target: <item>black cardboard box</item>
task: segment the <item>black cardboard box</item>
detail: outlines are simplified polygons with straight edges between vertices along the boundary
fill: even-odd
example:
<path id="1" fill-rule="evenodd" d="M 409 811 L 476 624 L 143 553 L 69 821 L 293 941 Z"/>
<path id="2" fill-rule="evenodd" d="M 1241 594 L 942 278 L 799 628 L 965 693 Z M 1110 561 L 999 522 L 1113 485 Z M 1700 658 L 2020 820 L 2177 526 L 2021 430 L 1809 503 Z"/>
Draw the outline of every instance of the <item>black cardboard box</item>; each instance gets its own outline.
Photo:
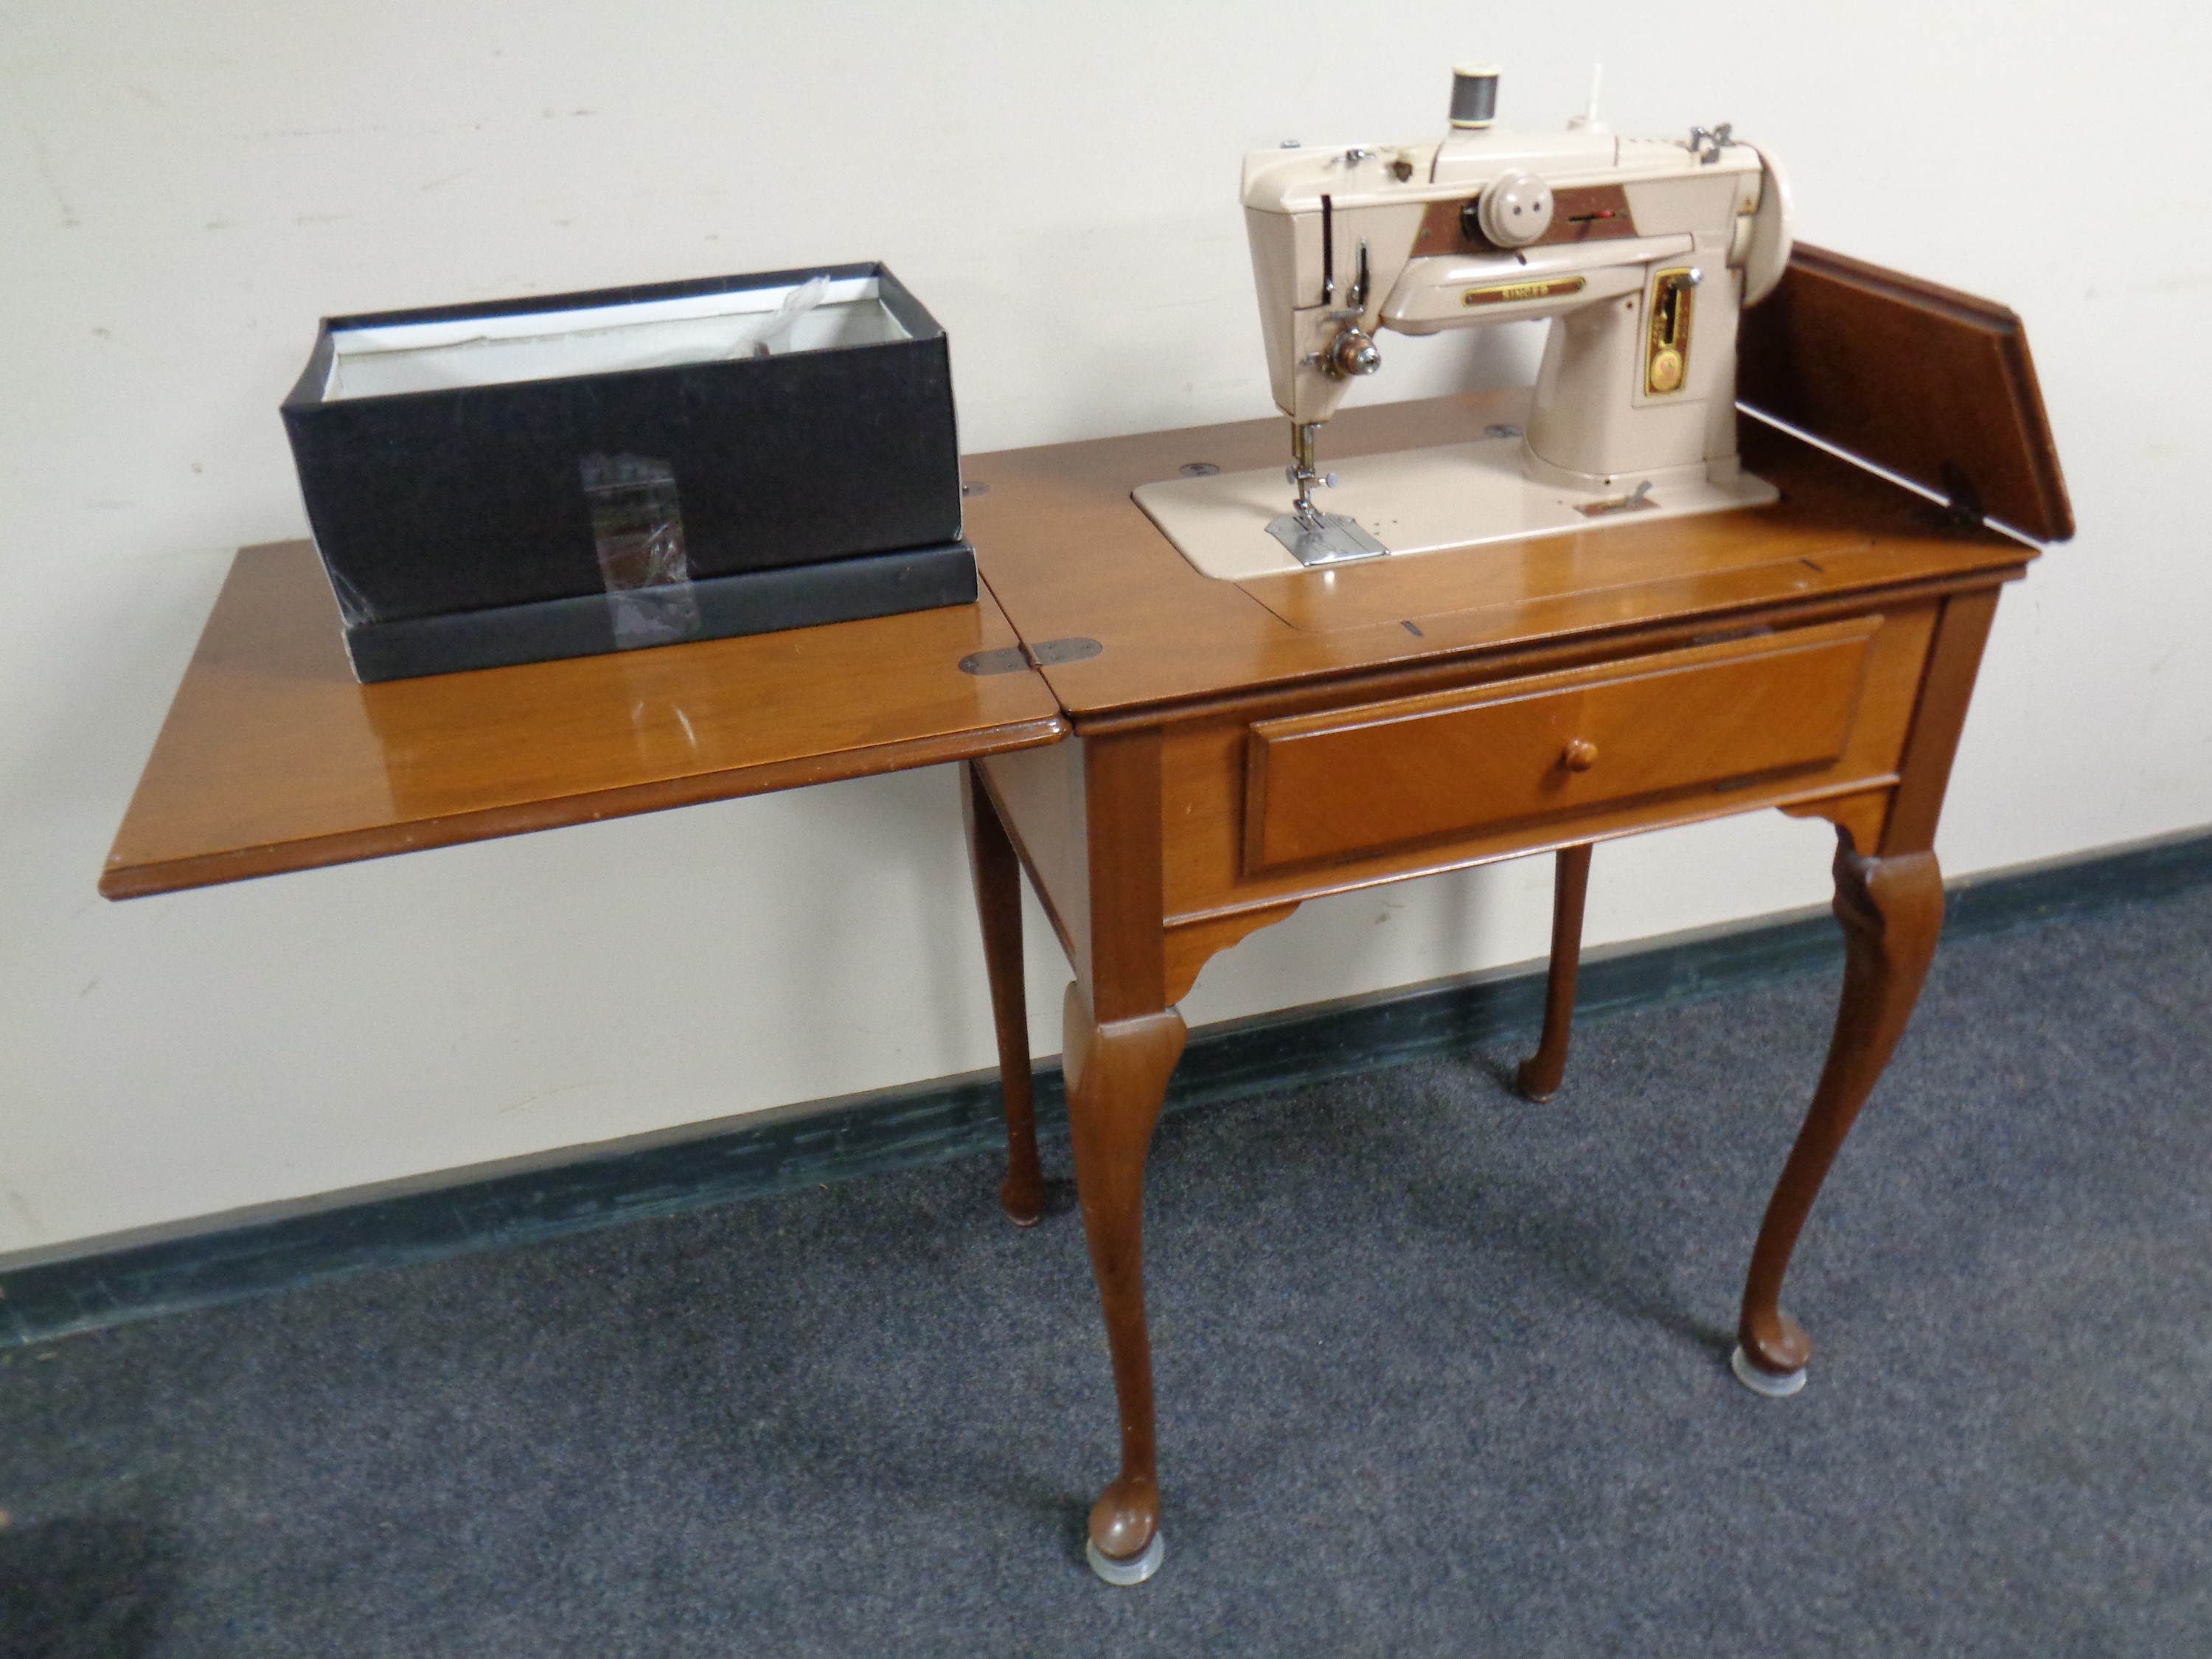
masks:
<path id="1" fill-rule="evenodd" d="M 945 331 L 886 268 L 872 263 L 325 319 L 307 368 L 282 408 L 315 540 L 337 599 L 356 673 L 363 682 L 526 662 L 973 602 L 977 592 L 973 552 L 962 540 L 957 446 Z"/>

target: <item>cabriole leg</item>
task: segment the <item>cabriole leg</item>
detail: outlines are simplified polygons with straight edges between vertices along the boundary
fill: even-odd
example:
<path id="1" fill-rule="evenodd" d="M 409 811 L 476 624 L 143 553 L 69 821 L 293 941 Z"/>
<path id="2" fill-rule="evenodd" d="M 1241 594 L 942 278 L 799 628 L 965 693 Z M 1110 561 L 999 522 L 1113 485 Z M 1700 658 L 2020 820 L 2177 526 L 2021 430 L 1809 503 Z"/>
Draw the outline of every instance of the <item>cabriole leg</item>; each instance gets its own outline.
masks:
<path id="1" fill-rule="evenodd" d="M 1940 932 L 1944 905 L 1941 873 L 1933 852 L 1923 851 L 1878 858 L 1857 854 L 1850 831 L 1839 830 L 1835 866 L 1835 913 L 1845 933 L 1847 968 L 1831 1048 L 1811 1106 L 1765 1212 L 1747 1278 L 1733 1370 L 1747 1385 L 1763 1394 L 1786 1395 L 1802 1387 L 1812 1345 L 1803 1331 L 1779 1307 L 1780 1291 L 1797 1239 L 1829 1168 L 1910 1019 Z"/>
<path id="2" fill-rule="evenodd" d="M 1560 1085 L 1567 1057 L 1575 1001 L 1584 908 L 1592 848 L 1588 843 L 1560 848 L 1556 856 L 1553 916 L 1544 1024 L 1538 1053 L 1522 1061 L 1517 1073 L 1518 1089 L 1526 1098 L 1538 1103 L 1549 1099 Z"/>
<path id="3" fill-rule="evenodd" d="M 1043 1185 L 1036 1141 L 1024 977 L 1019 860 L 985 787 L 979 768 L 972 762 L 965 768 L 963 805 L 992 1000 L 1007 1133 L 1009 1169 L 1000 1194 L 1006 1212 L 1019 1226 L 1033 1225 L 1042 1212 Z"/>
<path id="4" fill-rule="evenodd" d="M 1064 1055 L 1079 1197 L 1107 1328 L 1121 1424 L 1121 1471 L 1095 1504 L 1089 1520 L 1088 1558 L 1097 1576 L 1118 1585 L 1139 1583 L 1158 1570 L 1164 1552 L 1159 1522 L 1152 1379 L 1143 1288 L 1142 1221 L 1145 1159 L 1167 1084 L 1188 1034 L 1175 1010 L 1097 1024 L 1079 986 L 1070 986 L 1066 1000 Z"/>

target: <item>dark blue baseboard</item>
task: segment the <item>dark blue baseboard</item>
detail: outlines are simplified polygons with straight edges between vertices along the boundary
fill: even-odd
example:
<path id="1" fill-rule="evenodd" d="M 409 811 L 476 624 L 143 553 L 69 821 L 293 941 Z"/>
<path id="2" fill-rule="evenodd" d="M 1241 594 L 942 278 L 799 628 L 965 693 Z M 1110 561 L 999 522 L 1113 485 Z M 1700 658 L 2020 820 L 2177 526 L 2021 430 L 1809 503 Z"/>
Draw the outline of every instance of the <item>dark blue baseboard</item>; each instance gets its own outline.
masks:
<path id="1" fill-rule="evenodd" d="M 0 1271 L 0 1345 L 17 1346 L 349 1273 L 429 1261 L 890 1170 L 983 1153 L 1003 1146 L 995 1073 L 981 1073 L 881 1093 L 799 1107 L 410 1183 L 332 1195 L 293 1212 L 216 1218 L 178 1237 L 94 1241 L 86 1253 Z M 1194 1031 L 1170 1090 L 1170 1112 L 1321 1081 L 1537 1029 L 1541 1018 L 1542 975 L 1447 980 L 1224 1024 Z M 1580 977 L 1578 1016 L 1674 1003 L 1838 963 L 1841 936 L 1832 920 L 1818 911 L 1589 955 Z M 2160 897 L 2212 881 L 2212 835 L 2200 831 L 2088 857 L 1971 878 L 1950 889 L 1946 937 L 1984 935 L 2045 924 L 2115 903 Z M 1040 1132 L 1048 1137 L 1066 1134 L 1065 1091 L 1055 1064 L 1036 1073 Z"/>

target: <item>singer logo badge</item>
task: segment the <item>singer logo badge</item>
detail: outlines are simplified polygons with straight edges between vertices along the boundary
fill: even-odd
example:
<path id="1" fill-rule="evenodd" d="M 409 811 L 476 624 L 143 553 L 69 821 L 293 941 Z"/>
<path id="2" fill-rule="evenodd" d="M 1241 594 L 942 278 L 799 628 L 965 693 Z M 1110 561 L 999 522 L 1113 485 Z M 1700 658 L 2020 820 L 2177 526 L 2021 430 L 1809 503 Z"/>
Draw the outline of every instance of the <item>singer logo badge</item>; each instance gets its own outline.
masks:
<path id="1" fill-rule="evenodd" d="M 1556 297 L 1579 293 L 1586 285 L 1586 279 L 1580 275 L 1545 280 L 1469 288 L 1462 294 L 1462 303 L 1468 307 L 1517 302 Z"/>

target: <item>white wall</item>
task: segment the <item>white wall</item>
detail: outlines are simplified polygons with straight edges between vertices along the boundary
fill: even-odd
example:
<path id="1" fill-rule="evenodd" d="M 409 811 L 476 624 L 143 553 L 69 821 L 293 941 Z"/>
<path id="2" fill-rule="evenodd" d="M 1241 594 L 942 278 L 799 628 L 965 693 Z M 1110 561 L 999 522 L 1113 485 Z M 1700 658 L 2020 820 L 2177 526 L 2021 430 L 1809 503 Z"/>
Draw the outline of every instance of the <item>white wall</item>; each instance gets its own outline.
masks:
<path id="1" fill-rule="evenodd" d="M 951 775 L 942 769 L 128 903 L 95 897 L 97 870 L 234 546 L 305 529 L 276 411 L 323 314 L 865 258 L 885 258 L 950 328 L 965 447 L 975 451 L 1269 412 L 1234 182 L 1241 153 L 1286 138 L 1401 140 L 1439 129 L 1454 57 L 1502 58 L 1509 122 L 1550 125 L 1577 107 L 1593 55 L 1607 60 L 1606 116 L 1625 131 L 1731 119 L 1792 165 L 1806 238 L 2008 301 L 2027 317 L 2082 531 L 2006 598 L 1957 770 L 1940 851 L 1959 873 L 2212 822 L 2212 577 L 2201 551 L 2212 349 L 2212 206 L 2199 102 L 2212 77 L 2212 34 L 2197 7 L 1928 4 L 1670 10 L 1610 0 L 1575 9 L 1267 0 L 1194 4 L 514 3 L 0 0 L 0 1252 L 991 1064 Z M 1543 948 L 1548 871 L 1528 862 L 1315 905 L 1213 963 L 1185 1009 L 1194 1023 L 1533 957 Z M 1592 891 L 1592 939 L 1633 938 L 1821 900 L 1829 833 L 1776 816 L 1603 849 Z M 1528 368 L 1526 341 L 1392 348 L 1375 393 L 1403 397 Z M 1037 1049 L 1053 1052 L 1060 963 L 1031 917 Z"/>

